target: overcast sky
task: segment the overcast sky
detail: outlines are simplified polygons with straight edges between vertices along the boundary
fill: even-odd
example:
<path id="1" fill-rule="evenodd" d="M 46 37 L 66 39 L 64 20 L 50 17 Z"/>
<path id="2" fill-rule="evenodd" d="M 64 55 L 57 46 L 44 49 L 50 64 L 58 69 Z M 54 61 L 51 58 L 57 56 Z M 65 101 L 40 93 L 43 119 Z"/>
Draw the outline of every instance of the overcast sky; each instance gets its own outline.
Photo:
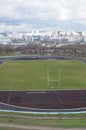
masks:
<path id="1" fill-rule="evenodd" d="M 86 0 L 0 0 L 0 32 L 3 31 L 29 31 L 33 29 L 36 30 L 58 30 L 65 31 L 69 30 L 80 31 L 85 31 L 86 29 Z"/>

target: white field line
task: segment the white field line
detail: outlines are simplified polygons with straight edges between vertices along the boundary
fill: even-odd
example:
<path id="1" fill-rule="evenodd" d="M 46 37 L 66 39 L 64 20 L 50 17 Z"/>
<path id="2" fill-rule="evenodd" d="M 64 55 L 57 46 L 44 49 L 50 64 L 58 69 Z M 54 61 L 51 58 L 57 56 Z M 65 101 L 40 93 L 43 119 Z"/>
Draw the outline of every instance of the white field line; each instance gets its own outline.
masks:
<path id="1" fill-rule="evenodd" d="M 78 61 L 83 64 L 86 65 L 86 63 L 82 61 L 77 59 L 73 59 L 72 61 Z"/>
<path id="2" fill-rule="evenodd" d="M 85 66 L 86 64 L 86 63 L 80 60 L 80 63 L 84 64 Z"/>
<path id="3" fill-rule="evenodd" d="M 51 110 L 52 111 L 53 110 L 53 113 L 55 111 L 56 112 L 56 110 L 57 110 L 58 113 L 58 111 L 60 112 L 63 111 L 64 112 L 65 110 L 65 113 L 70 110 L 70 112 L 74 111 L 75 112 L 80 112 L 76 110 L 80 110 L 81 108 L 82 113 L 84 109 L 85 111 L 86 107 L 76 108 L 67 109 L 50 109 L 37 108 L 25 107 L 13 105 L 1 102 L 0 101 L 0 105 L 3 105 L 15 108 L 23 109 L 30 110 L 34 110 L 35 113 L 35 110 L 40 110 L 38 111 L 43 110 L 46 112 L 49 112 Z M 0 110 L 1 112 L 1 108 Z M 15 111 L 14 109 L 13 111 Z M 22 109 L 21 111 L 23 111 Z M 62 110 L 60 111 L 59 111 L 59 110 Z"/>
<path id="4" fill-rule="evenodd" d="M 1 68 L 4 64 L 6 62 L 4 61 L 3 61 L 0 65 Z"/>

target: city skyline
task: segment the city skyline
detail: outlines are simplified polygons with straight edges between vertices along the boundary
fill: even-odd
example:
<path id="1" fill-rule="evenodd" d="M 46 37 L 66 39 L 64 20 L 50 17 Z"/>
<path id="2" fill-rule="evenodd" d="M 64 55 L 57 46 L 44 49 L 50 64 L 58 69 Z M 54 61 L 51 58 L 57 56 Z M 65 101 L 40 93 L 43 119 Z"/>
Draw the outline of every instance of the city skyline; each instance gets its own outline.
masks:
<path id="1" fill-rule="evenodd" d="M 40 30 L 54 30 L 69 31 L 67 30 L 74 31 L 86 31 L 86 7 L 85 9 L 86 1 L 84 0 L 61 0 L 63 1 L 55 0 L 0 0 L 0 32 L 5 31 L 21 31 Z"/>

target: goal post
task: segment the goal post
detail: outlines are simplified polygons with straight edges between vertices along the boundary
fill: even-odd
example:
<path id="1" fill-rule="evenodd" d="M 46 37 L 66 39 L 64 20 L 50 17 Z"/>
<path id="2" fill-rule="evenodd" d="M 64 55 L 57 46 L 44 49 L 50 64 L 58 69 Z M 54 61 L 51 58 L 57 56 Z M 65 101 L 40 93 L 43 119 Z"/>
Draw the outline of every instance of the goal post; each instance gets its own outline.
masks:
<path id="1" fill-rule="evenodd" d="M 58 82 L 59 87 L 60 89 L 61 83 L 61 70 L 62 69 L 58 68 L 58 79 L 53 79 L 55 78 L 51 79 L 50 78 L 50 72 L 48 68 L 47 71 L 47 87 L 51 86 L 50 85 L 50 82 Z"/>

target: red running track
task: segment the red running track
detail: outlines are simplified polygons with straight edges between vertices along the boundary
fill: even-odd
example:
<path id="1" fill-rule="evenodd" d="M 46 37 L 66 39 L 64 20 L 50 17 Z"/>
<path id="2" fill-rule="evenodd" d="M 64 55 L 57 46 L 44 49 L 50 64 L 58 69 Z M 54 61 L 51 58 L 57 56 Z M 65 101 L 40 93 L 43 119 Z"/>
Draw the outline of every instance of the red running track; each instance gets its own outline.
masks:
<path id="1" fill-rule="evenodd" d="M 49 109 L 64 109 L 81 108 L 85 108 L 86 106 L 86 90 L 60 90 L 56 91 L 0 91 L 0 102 L 8 104 L 22 107 L 31 108 Z"/>

